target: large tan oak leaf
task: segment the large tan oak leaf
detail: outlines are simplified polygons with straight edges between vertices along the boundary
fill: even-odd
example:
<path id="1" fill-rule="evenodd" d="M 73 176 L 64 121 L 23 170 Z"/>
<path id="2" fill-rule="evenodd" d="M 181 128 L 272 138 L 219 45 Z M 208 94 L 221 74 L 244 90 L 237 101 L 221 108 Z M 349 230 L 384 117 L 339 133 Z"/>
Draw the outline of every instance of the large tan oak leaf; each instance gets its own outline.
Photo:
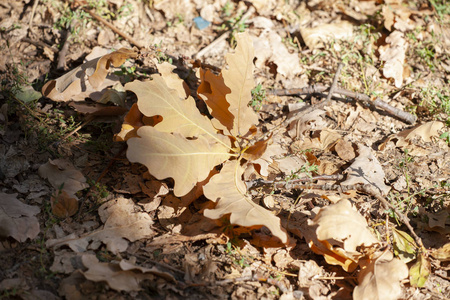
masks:
<path id="1" fill-rule="evenodd" d="M 228 148 L 219 143 L 212 143 L 202 135 L 194 140 L 188 140 L 178 134 L 171 134 L 164 132 L 160 132 L 155 128 L 148 126 L 144 126 L 139 129 L 137 133 L 141 138 L 132 138 L 127 141 L 129 146 L 127 153 L 127 158 L 132 162 L 138 162 L 144 164 L 149 170 L 151 174 L 160 180 L 171 177 L 174 179 L 174 193 L 177 197 L 186 195 L 197 183 L 206 179 L 212 169 L 229 158 Z"/>
<path id="2" fill-rule="evenodd" d="M 229 141 L 226 137 L 219 135 L 209 119 L 200 113 L 195 104 L 195 101 L 191 96 L 186 99 L 180 98 L 179 93 L 175 90 L 168 87 L 164 79 L 160 75 L 155 75 L 152 81 L 141 82 L 136 80 L 125 85 L 125 88 L 135 93 L 138 98 L 137 104 L 140 112 L 149 117 L 159 115 L 163 117 L 163 121 L 155 125 L 155 129 L 161 132 L 173 133 L 177 132 L 186 137 L 196 137 L 203 134 L 210 139 L 219 143 L 226 147 L 229 147 Z"/>
<path id="3" fill-rule="evenodd" d="M 223 78 L 225 85 L 232 91 L 226 95 L 226 99 L 230 105 L 229 110 L 234 117 L 233 126 L 231 130 L 231 134 L 236 137 L 243 136 L 248 132 L 251 126 L 258 123 L 258 116 L 248 104 L 251 100 L 251 92 L 255 85 L 253 76 L 254 66 L 253 67 L 254 52 L 252 40 L 246 32 L 236 34 L 237 45 L 234 53 L 228 53 L 225 58 L 229 68 L 222 71 Z"/>
<path id="4" fill-rule="evenodd" d="M 280 223 L 280 219 L 270 212 L 252 201 L 246 194 L 246 186 L 242 179 L 244 168 L 240 166 L 239 161 L 227 161 L 219 174 L 213 176 L 209 182 L 203 188 L 204 194 L 207 198 L 217 203 L 215 209 L 205 209 L 204 214 L 207 218 L 216 219 L 221 218 L 223 215 L 230 214 L 230 223 L 246 227 L 262 225 L 270 229 L 273 235 L 279 238 L 283 243 L 287 242 L 288 237 Z"/>
<path id="5" fill-rule="evenodd" d="M 402 296 L 402 289 L 400 283 L 401 280 L 405 279 L 408 275 L 408 266 L 398 258 L 393 258 L 393 254 L 390 252 L 385 252 L 380 257 L 373 261 L 358 274 L 358 286 L 354 288 L 353 297 L 354 300 L 395 300 Z"/>
<path id="6" fill-rule="evenodd" d="M 380 242 L 373 236 L 369 229 L 366 221 L 363 216 L 358 213 L 352 206 L 350 201 L 344 199 L 335 204 L 322 208 L 310 224 L 312 226 L 318 225 L 316 231 L 317 239 L 336 255 L 340 256 L 344 259 L 341 260 L 334 257 L 325 255 L 327 253 L 318 253 L 324 255 L 328 263 L 343 266 L 345 269 L 348 265 L 347 258 L 357 263 L 362 254 L 358 252 L 358 247 L 362 246 L 369 247 L 376 245 Z M 350 269 L 354 268 L 350 265 Z"/>

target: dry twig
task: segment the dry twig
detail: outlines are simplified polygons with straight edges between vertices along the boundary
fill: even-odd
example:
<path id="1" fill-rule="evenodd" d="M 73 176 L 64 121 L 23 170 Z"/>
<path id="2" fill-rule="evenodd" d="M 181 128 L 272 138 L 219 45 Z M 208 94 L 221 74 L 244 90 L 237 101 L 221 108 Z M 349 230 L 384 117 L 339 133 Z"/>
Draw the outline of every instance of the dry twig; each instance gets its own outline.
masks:
<path id="1" fill-rule="evenodd" d="M 334 93 L 349 97 L 354 99 L 360 103 L 364 106 L 372 109 L 379 108 L 383 110 L 393 116 L 409 124 L 413 124 L 417 121 L 417 117 L 409 113 L 397 108 L 392 106 L 378 98 L 371 100 L 369 96 L 364 94 L 350 91 L 337 87 L 334 92 Z M 300 95 L 319 94 L 327 90 L 328 87 L 321 85 L 314 85 L 303 88 L 297 89 L 286 89 L 267 91 L 268 94 L 281 96 L 292 95 Z"/>
<path id="2" fill-rule="evenodd" d="M 122 31 L 112 24 L 105 20 L 95 13 L 92 10 L 85 7 L 83 5 L 79 0 L 73 0 L 73 2 L 79 6 L 93 18 L 104 25 L 112 30 L 126 40 L 131 44 L 141 49 L 146 47 L 145 46 L 145 45 L 139 41 L 135 39 L 126 33 Z"/>

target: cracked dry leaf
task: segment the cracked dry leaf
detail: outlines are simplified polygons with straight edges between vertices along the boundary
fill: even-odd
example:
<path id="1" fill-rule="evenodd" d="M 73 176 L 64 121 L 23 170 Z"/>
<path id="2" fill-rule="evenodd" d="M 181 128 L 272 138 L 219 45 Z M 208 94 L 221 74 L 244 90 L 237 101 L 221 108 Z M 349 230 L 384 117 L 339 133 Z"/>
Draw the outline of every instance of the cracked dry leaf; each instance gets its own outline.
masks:
<path id="1" fill-rule="evenodd" d="M 343 40 L 351 38 L 353 35 L 353 26 L 350 22 L 344 21 L 340 22 L 331 24 L 322 24 L 317 26 L 313 28 L 300 28 L 300 32 L 302 37 L 309 49 L 313 49 L 320 48 L 324 47 L 326 42 L 333 40 Z"/>
<path id="2" fill-rule="evenodd" d="M 164 132 L 160 132 L 154 128 L 149 126 L 143 126 L 136 133 L 142 138 L 133 138 L 128 140 L 129 147 L 127 153 L 127 157 L 130 162 L 139 162 L 146 165 L 152 175 L 160 180 L 172 177 L 174 180 L 174 193 L 177 197 L 186 195 L 199 181 L 203 181 L 214 167 L 229 158 L 228 148 L 223 145 L 218 143 L 212 144 L 207 138 L 202 135 L 195 140 L 188 140 L 180 135 L 174 135 Z"/>
<path id="3" fill-rule="evenodd" d="M 344 172 L 347 173 L 347 178 L 341 185 L 369 184 L 375 187 L 378 191 L 384 195 L 388 195 L 387 194 L 391 188 L 384 183 L 385 174 L 383 169 L 380 163 L 373 153 L 371 149 L 361 144 L 358 144 L 358 150 L 359 154 L 354 161 Z"/>
<path id="4" fill-rule="evenodd" d="M 89 186 L 86 182 L 86 178 L 82 174 L 82 173 L 75 168 L 72 163 L 67 160 L 63 159 L 48 160 L 49 161 L 39 167 L 38 172 L 41 177 L 48 180 L 53 187 L 58 190 L 61 189 L 67 192 L 68 196 L 76 198 L 75 194 L 79 191 L 88 187 Z"/>
<path id="5" fill-rule="evenodd" d="M 430 254 L 436 259 L 442 261 L 450 261 L 450 243 L 448 243 L 443 246 L 437 249 L 432 250 Z"/>
<path id="6" fill-rule="evenodd" d="M 252 98 L 251 92 L 255 85 L 253 75 L 254 65 L 253 67 L 254 51 L 252 41 L 247 32 L 236 34 L 236 39 L 237 45 L 234 53 L 228 53 L 225 58 L 228 65 L 228 69 L 223 69 L 222 73 L 225 85 L 232 91 L 226 95 L 226 99 L 230 105 L 229 110 L 234 117 L 233 122 L 233 126 L 230 131 L 233 136 L 237 137 L 246 135 L 252 126 L 258 123 L 258 117 L 252 108 L 248 106 Z"/>
<path id="7" fill-rule="evenodd" d="M 252 199 L 246 195 L 246 186 L 241 178 L 244 171 L 243 167 L 239 165 L 239 161 L 227 161 L 223 167 L 219 174 L 213 176 L 209 182 L 203 188 L 205 197 L 217 203 L 214 209 L 207 209 L 203 212 L 205 216 L 212 219 L 218 219 L 227 214 L 230 214 L 230 223 L 246 227 L 257 226 L 265 226 L 271 231 L 273 235 L 279 238 L 283 243 L 287 243 L 288 237 L 285 231 L 281 226 L 280 219 L 270 212 L 252 201 Z"/>
<path id="8" fill-rule="evenodd" d="M 337 132 L 333 130 L 329 129 L 324 129 L 319 132 L 314 133 L 313 138 L 306 138 L 301 141 L 296 141 L 291 145 L 297 151 L 309 149 L 319 149 L 323 151 L 331 148 L 338 140 L 343 137 Z"/>
<path id="9" fill-rule="evenodd" d="M 408 44 L 404 37 L 403 33 L 399 31 L 393 31 L 386 39 L 387 45 L 381 46 L 379 48 L 380 56 L 380 60 L 385 62 L 383 69 L 383 75 L 387 78 L 393 78 L 395 82 L 395 86 L 398 88 L 402 87 L 404 65 Z"/>
<path id="10" fill-rule="evenodd" d="M 124 63 L 126 59 L 136 57 L 137 53 L 130 49 L 123 48 L 116 51 L 89 61 L 63 75 L 55 80 L 48 81 L 42 88 L 42 94 L 47 97 L 55 101 L 81 101 L 88 97 L 95 99 L 102 95 L 94 95 L 98 92 L 100 92 L 108 86 L 112 85 L 119 81 L 118 77 L 109 73 L 111 63 L 114 67 L 118 67 Z"/>
<path id="11" fill-rule="evenodd" d="M 140 239 L 153 237 L 155 234 L 151 226 L 153 222 L 151 218 L 147 213 L 141 212 L 139 206 L 135 205 L 131 199 L 121 198 L 117 198 L 102 205 L 99 209 L 99 214 L 104 226 L 98 229 L 79 236 L 74 233 L 58 239 L 51 239 L 46 242 L 46 247 L 59 247 L 66 245 L 76 252 L 83 252 L 87 250 L 89 245 L 89 249 L 95 249 L 99 247 L 100 243 L 104 243 L 109 251 L 115 254 L 125 251 L 128 246 L 128 241 L 133 242 Z"/>
<path id="12" fill-rule="evenodd" d="M 140 267 L 133 264 L 125 260 L 122 260 L 118 263 L 107 263 L 99 262 L 95 255 L 87 254 L 84 254 L 81 259 L 83 264 L 88 270 L 81 272 L 86 279 L 96 282 L 106 282 L 109 287 L 117 291 L 124 291 L 129 292 L 142 290 L 139 283 L 144 280 L 155 280 L 155 275 L 162 277 L 170 281 L 175 282 L 175 278 L 170 274 L 161 271 L 155 267 L 150 268 Z"/>
<path id="13" fill-rule="evenodd" d="M 12 194 L 0 193 L 0 237 L 4 238 L 11 237 L 20 242 L 25 242 L 28 238 L 33 239 L 39 234 L 40 228 L 38 220 L 35 216 L 41 210 L 36 206 L 27 205 L 23 203 L 16 198 L 17 194 Z"/>
<path id="14" fill-rule="evenodd" d="M 376 246 L 379 242 L 372 234 L 369 229 L 366 221 L 363 216 L 358 213 L 352 206 L 349 200 L 344 199 L 334 204 L 330 205 L 321 209 L 314 219 L 308 223 L 311 227 L 317 225 L 316 233 L 318 241 L 336 255 L 344 258 L 340 261 L 335 258 L 324 256 L 329 264 L 337 264 L 346 267 L 350 266 L 347 258 L 357 263 L 362 254 L 357 249 L 362 246 L 369 247 Z"/>
<path id="15" fill-rule="evenodd" d="M 417 125 L 409 129 L 404 130 L 398 133 L 394 134 L 390 136 L 379 146 L 379 150 L 384 150 L 388 142 L 394 139 L 397 139 L 395 145 L 402 149 L 406 149 L 410 150 L 407 154 L 415 156 L 420 156 L 427 155 L 429 151 L 412 143 L 415 138 L 420 138 L 422 141 L 427 143 L 432 142 L 432 137 L 437 137 L 439 132 L 444 126 L 444 122 L 435 121 L 431 121 L 426 123 Z"/>
<path id="16" fill-rule="evenodd" d="M 374 260 L 358 274 L 358 286 L 356 286 L 353 292 L 353 300 L 371 300 L 375 299 L 384 300 L 395 300 L 402 296 L 402 289 L 400 283 L 401 280 L 405 279 L 408 275 L 408 269 L 405 263 L 398 259 L 393 257 L 392 252 L 384 252 L 381 256 Z"/>
<path id="17" fill-rule="evenodd" d="M 260 68 L 266 65 L 267 61 L 273 62 L 277 67 L 276 72 L 288 78 L 292 78 L 303 71 L 302 67 L 300 65 L 299 54 L 295 52 L 290 54 L 281 37 L 274 31 L 265 31 L 258 37 L 253 37 L 258 67 Z"/>

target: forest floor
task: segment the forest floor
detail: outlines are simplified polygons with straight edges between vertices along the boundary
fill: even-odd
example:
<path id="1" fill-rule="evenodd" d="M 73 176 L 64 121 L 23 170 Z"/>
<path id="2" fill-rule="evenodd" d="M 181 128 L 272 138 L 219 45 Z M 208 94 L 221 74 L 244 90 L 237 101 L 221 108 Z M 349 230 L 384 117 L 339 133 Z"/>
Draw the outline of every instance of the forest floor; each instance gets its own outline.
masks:
<path id="1" fill-rule="evenodd" d="M 115 0 L 103 1 L 25 0 L 0 3 L 0 83 L 0 299 L 381 299 L 450 299 L 450 230 L 450 9 L 445 0 L 422 1 L 349 1 L 313 0 L 309 1 Z M 246 197 L 280 219 L 282 229 L 276 234 L 261 214 L 250 221 L 261 226 L 239 226 L 226 214 L 214 222 L 202 213 L 215 205 L 203 195 L 201 185 L 185 196 L 175 196 L 177 179 L 156 180 L 158 171 L 129 161 L 130 149 L 114 135 L 121 131 L 124 116 L 136 101 L 136 96 L 115 85 L 115 92 L 100 104 L 84 94 L 51 96 L 43 85 L 53 79 L 61 92 L 78 77 L 77 88 L 85 88 L 81 67 L 67 81 L 57 79 L 86 62 L 120 48 L 134 49 L 121 67 L 110 69 L 123 83 L 155 77 L 164 62 L 174 65 L 174 73 L 184 80 L 201 113 L 209 114 L 199 89 L 199 66 L 218 74 L 222 68 L 235 72 L 227 58 L 241 38 L 240 31 L 253 41 L 254 87 L 249 105 L 258 117 L 257 131 L 271 137 L 266 153 L 266 163 L 250 164 L 242 178 L 249 188 Z M 369 246 L 353 241 L 364 233 L 377 242 Z M 327 103 L 325 89 L 331 86 L 340 88 Z M 321 239 L 313 223 L 328 231 L 329 237 Z M 352 203 L 341 216 L 337 208 L 339 204 Z M 331 213 L 331 224 L 320 223 L 326 212 Z M 280 241 L 286 232 L 290 237 L 284 244 Z M 344 230 L 351 230 L 349 236 L 338 236 Z M 375 187 L 378 192 L 367 191 L 367 185 Z M 357 246 L 352 248 L 346 243 L 352 240 Z"/>

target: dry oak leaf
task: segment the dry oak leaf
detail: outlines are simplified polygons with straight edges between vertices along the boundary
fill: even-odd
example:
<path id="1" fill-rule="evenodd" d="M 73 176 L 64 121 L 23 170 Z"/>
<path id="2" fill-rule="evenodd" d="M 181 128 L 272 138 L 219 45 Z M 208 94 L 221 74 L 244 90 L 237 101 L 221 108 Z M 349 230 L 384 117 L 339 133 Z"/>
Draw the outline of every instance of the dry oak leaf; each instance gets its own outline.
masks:
<path id="1" fill-rule="evenodd" d="M 363 216 L 358 213 L 352 206 L 350 201 L 343 199 L 337 203 L 328 206 L 321 209 L 314 219 L 307 224 L 313 226 L 318 225 L 316 230 L 317 238 L 320 242 L 329 244 L 333 247 L 327 247 L 335 253 L 342 256 L 357 262 L 362 255 L 357 249 L 362 246 L 371 247 L 380 243 L 372 234 L 369 229 L 366 221 Z"/>
<path id="2" fill-rule="evenodd" d="M 144 116 L 139 110 L 137 103 L 134 103 L 127 114 L 125 115 L 123 123 L 121 129 L 121 131 L 114 136 L 114 140 L 119 142 L 121 141 L 125 141 L 133 137 L 138 137 L 137 130 L 141 127 L 146 125 L 149 126 L 154 126 L 162 121 L 162 116 L 157 115 L 150 117 Z"/>
<path id="3" fill-rule="evenodd" d="M 36 206 L 31 206 L 23 203 L 16 198 L 17 194 L 12 194 L 0 193 L 0 238 L 12 237 L 20 242 L 25 242 L 28 238 L 33 239 L 39 234 L 40 228 L 38 220 L 35 216 L 41 210 Z"/>
<path id="4" fill-rule="evenodd" d="M 198 97 L 204 100 L 213 119 L 211 121 L 216 129 L 229 131 L 233 126 L 234 117 L 229 110 L 230 105 L 227 101 L 225 96 L 232 91 L 225 85 L 222 74 L 216 75 L 209 70 L 205 70 L 200 67 L 198 76 L 201 82 L 197 90 Z"/>
<path id="5" fill-rule="evenodd" d="M 143 126 L 136 133 L 142 138 L 133 138 L 128 140 L 128 146 L 127 157 L 130 162 L 138 162 L 144 164 L 152 175 L 160 180 L 172 177 L 174 180 L 174 193 L 177 197 L 186 195 L 198 182 L 206 179 L 212 168 L 227 160 L 230 156 L 228 148 L 221 144 L 217 143 L 212 144 L 203 134 L 194 140 L 189 140 L 178 134 L 172 134 L 161 132 L 154 128 L 149 126 Z"/>
<path id="6" fill-rule="evenodd" d="M 273 235 L 279 238 L 283 243 L 287 243 L 288 237 L 286 232 L 281 226 L 280 219 L 270 212 L 252 201 L 250 197 L 246 195 L 246 186 L 242 179 L 244 168 L 240 166 L 239 161 L 228 161 L 224 164 L 220 173 L 212 177 L 208 184 L 203 187 L 204 195 L 209 199 L 217 203 L 214 209 L 207 209 L 203 212 L 205 216 L 212 219 L 218 219 L 227 214 L 230 214 L 230 223 L 248 227 L 261 225 L 265 226 L 271 231 Z"/>
<path id="7" fill-rule="evenodd" d="M 301 67 L 298 53 L 290 53 L 286 46 L 283 42 L 281 38 L 275 31 L 271 30 L 269 31 L 265 31 L 258 37 L 253 38 L 255 46 L 256 56 L 257 60 L 256 63 L 259 68 L 263 67 L 269 61 L 273 62 L 277 66 L 276 71 L 287 78 L 292 78 L 303 71 L 302 67 Z M 261 52 L 264 55 L 260 55 Z"/>
<path id="8" fill-rule="evenodd" d="M 54 195 L 51 196 L 51 202 L 52 212 L 56 217 L 61 218 L 66 218 L 74 215 L 78 210 L 78 199 L 69 196 L 65 190 L 63 190 L 60 192 L 57 191 L 58 194 L 56 196 Z"/>
<path id="9" fill-rule="evenodd" d="M 356 286 L 353 292 L 353 300 L 395 300 L 402 296 L 402 289 L 400 283 L 401 280 L 405 279 L 408 275 L 408 269 L 405 263 L 397 258 L 393 258 L 393 253 L 385 251 L 381 256 L 374 260 L 358 274 L 358 286 Z"/>
<path id="10" fill-rule="evenodd" d="M 95 249 L 99 247 L 101 242 L 105 244 L 108 250 L 115 254 L 125 251 L 128 246 L 128 241 L 133 242 L 140 239 L 153 237 L 155 234 L 151 226 L 153 222 L 151 218 L 147 213 L 141 212 L 139 206 L 135 205 L 131 199 L 121 198 L 117 198 L 102 205 L 99 209 L 99 214 L 104 226 L 91 232 L 78 236 L 74 233 L 62 238 L 47 240 L 46 247 L 59 247 L 66 245 L 76 252 L 84 252 L 88 248 Z"/>
<path id="11" fill-rule="evenodd" d="M 433 137 L 437 136 L 440 129 L 444 127 L 444 123 L 437 121 L 431 121 L 426 123 L 415 126 L 409 129 L 404 130 L 398 133 L 394 134 L 390 136 L 379 146 L 379 150 L 384 150 L 388 142 L 394 139 L 397 139 L 396 146 L 404 149 L 408 149 L 412 151 L 407 152 L 411 155 L 415 155 L 417 156 L 426 154 L 427 152 L 420 151 L 416 146 L 412 144 L 412 140 L 417 137 L 421 138 L 425 142 L 431 142 Z"/>
<path id="12" fill-rule="evenodd" d="M 353 35 L 353 26 L 350 22 L 344 21 L 339 23 L 327 24 L 322 24 L 317 26 L 313 28 L 300 28 L 300 32 L 302 37 L 309 49 L 323 48 L 326 42 L 333 40 L 343 40 L 351 38 Z"/>
<path id="13" fill-rule="evenodd" d="M 195 100 L 190 96 L 186 99 L 180 98 L 177 91 L 168 87 L 165 81 L 161 76 L 155 75 L 152 81 L 148 81 L 142 82 L 137 80 L 126 84 L 125 88 L 135 93 L 138 98 L 137 106 L 142 114 L 148 117 L 158 115 L 162 116 L 163 121 L 155 125 L 154 128 L 161 132 L 174 133 L 179 133 L 185 137 L 196 137 L 203 134 L 229 148 L 229 140 L 222 135 L 217 134 L 217 130 L 213 126 L 210 120 L 205 116 L 200 113 L 195 104 Z"/>
<path id="14" fill-rule="evenodd" d="M 344 172 L 347 173 L 347 178 L 341 185 L 369 184 L 373 186 L 383 195 L 387 195 L 390 189 L 391 188 L 384 183 L 385 174 L 383 169 L 380 163 L 373 153 L 371 149 L 361 144 L 358 144 L 358 149 L 359 155 L 354 161 Z"/>
<path id="15" fill-rule="evenodd" d="M 167 62 L 158 64 L 155 58 L 155 63 L 158 70 L 162 77 L 166 83 L 168 88 L 176 90 L 178 95 L 181 99 L 185 99 L 190 94 L 190 90 L 188 86 L 185 81 L 180 78 L 177 74 L 173 72 L 177 67 Z"/>
<path id="16" fill-rule="evenodd" d="M 380 56 L 380 60 L 385 62 L 383 69 L 383 75 L 387 78 L 393 78 L 395 82 L 395 85 L 398 89 L 402 86 L 404 65 L 408 44 L 404 37 L 403 33 L 399 31 L 393 31 L 386 39 L 387 45 L 381 46 L 379 48 Z"/>
<path id="17" fill-rule="evenodd" d="M 83 264 L 88 270 L 81 272 L 86 279 L 96 282 L 106 282 L 109 287 L 117 291 L 124 291 L 128 292 L 141 290 L 140 282 L 144 280 L 154 280 L 156 275 L 170 281 L 175 282 L 175 278 L 170 274 L 161 271 L 155 267 L 150 268 L 140 267 L 133 264 L 125 260 L 122 260 L 118 263 L 105 263 L 99 262 L 95 255 L 84 254 L 81 259 Z"/>
<path id="18" fill-rule="evenodd" d="M 252 98 L 251 92 L 255 85 L 253 76 L 254 66 L 253 67 L 254 51 L 252 41 L 247 32 L 236 34 L 237 45 L 234 53 L 228 53 L 225 58 L 228 65 L 228 69 L 223 69 L 222 73 L 225 85 L 232 91 L 226 95 L 226 99 L 230 105 L 229 110 L 234 117 L 233 122 L 233 127 L 229 129 L 232 135 L 237 137 L 246 135 L 252 126 L 258 123 L 258 117 L 252 108 L 248 106 Z"/>
<path id="19" fill-rule="evenodd" d="M 437 249 L 432 250 L 430 254 L 436 259 L 440 260 L 441 261 L 450 261 L 450 243 L 448 243 L 443 246 Z"/>
<path id="20" fill-rule="evenodd" d="M 80 171 L 76 170 L 72 163 L 67 160 L 63 159 L 48 160 L 50 161 L 44 164 L 39 167 L 38 172 L 41 177 L 47 179 L 54 188 L 58 190 L 61 189 L 67 192 L 68 196 L 77 198 L 74 196 L 77 192 L 90 186 L 86 183 L 86 179 Z"/>
<path id="21" fill-rule="evenodd" d="M 77 101 L 81 101 L 88 97 L 95 99 L 100 98 L 101 94 L 95 95 L 96 92 L 100 92 L 108 86 L 110 86 L 119 81 L 117 76 L 109 74 L 111 63 L 114 67 L 118 67 L 124 63 L 126 59 L 136 57 L 137 53 L 130 49 L 123 48 L 116 51 L 89 61 L 63 75 L 55 80 L 48 81 L 42 88 L 43 95 L 55 101 L 67 101 L 72 100 Z"/>

